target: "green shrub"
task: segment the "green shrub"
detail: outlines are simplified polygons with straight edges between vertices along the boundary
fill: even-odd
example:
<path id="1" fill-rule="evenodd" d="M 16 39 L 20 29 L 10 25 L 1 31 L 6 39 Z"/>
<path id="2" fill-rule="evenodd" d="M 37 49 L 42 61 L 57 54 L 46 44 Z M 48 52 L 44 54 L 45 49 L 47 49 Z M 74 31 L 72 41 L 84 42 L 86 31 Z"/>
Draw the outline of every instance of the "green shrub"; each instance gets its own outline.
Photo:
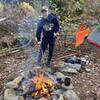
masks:
<path id="1" fill-rule="evenodd" d="M 0 13 L 3 12 L 4 6 L 0 1 Z"/>

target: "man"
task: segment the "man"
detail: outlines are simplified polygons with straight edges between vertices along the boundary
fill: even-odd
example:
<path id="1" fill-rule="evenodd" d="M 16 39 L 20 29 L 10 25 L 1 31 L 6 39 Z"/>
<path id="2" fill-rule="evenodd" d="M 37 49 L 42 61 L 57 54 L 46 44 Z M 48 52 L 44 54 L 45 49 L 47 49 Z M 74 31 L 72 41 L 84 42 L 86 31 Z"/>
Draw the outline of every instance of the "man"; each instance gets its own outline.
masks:
<path id="1" fill-rule="evenodd" d="M 51 14 L 49 14 L 49 12 L 48 7 L 44 6 L 43 6 L 41 11 L 42 15 L 42 17 L 38 24 L 37 29 L 36 36 L 38 43 L 38 44 L 42 44 L 39 46 L 41 46 L 38 58 L 38 64 L 41 64 L 42 55 L 43 55 L 47 47 L 49 46 L 49 52 L 48 56 L 47 65 L 50 66 L 51 65 L 51 61 L 53 54 L 53 52 L 55 44 L 55 40 L 58 34 L 59 30 L 59 24 L 56 18 L 56 17 Z M 42 40 L 41 38 L 42 35 Z"/>

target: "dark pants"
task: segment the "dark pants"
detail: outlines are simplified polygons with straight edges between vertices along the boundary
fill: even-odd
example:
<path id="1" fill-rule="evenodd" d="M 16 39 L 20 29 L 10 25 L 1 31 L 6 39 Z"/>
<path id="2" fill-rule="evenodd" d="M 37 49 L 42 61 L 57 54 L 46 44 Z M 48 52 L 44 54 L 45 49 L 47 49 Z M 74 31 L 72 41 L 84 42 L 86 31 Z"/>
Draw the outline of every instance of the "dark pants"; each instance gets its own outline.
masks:
<path id="1" fill-rule="evenodd" d="M 49 64 L 51 61 L 53 54 L 53 52 L 55 44 L 55 38 L 47 39 L 48 38 L 43 38 L 42 40 L 41 47 L 39 53 L 38 59 L 38 63 L 41 63 L 41 60 L 44 53 L 48 46 L 49 46 L 49 51 L 47 63 Z"/>

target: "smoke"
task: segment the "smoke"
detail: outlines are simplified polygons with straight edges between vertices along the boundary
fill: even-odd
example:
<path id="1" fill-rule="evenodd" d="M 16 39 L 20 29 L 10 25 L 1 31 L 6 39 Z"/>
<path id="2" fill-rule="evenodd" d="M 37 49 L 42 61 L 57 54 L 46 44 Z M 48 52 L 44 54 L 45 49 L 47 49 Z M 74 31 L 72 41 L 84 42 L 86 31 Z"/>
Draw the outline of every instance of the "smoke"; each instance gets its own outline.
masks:
<path id="1" fill-rule="evenodd" d="M 21 20 L 19 25 L 18 26 L 18 42 L 19 40 L 18 44 L 19 46 L 24 47 L 24 49 L 23 47 L 25 54 L 26 52 L 27 57 L 25 61 L 26 62 L 24 62 L 21 64 L 21 68 L 19 67 L 18 71 L 21 72 L 27 71 L 31 69 L 32 69 L 33 65 L 34 67 L 34 62 L 36 62 L 37 61 L 38 53 L 39 50 L 35 48 L 34 49 L 34 44 L 32 47 L 30 44 L 32 40 L 33 42 L 33 38 L 35 38 L 36 28 L 37 30 L 37 24 L 39 20 L 41 15 L 40 10 L 41 12 L 41 8 L 44 4 L 45 5 L 49 6 L 49 0 L 24 0 L 22 1 L 26 1 L 27 4 L 29 4 L 28 6 L 30 9 L 30 5 L 29 7 L 30 4 L 33 8 L 34 9 L 34 13 L 30 11 L 25 8 L 24 7 L 24 12 L 25 14 Z M 21 2 L 18 2 L 21 0 L 2 0 L 0 1 L 6 5 L 7 4 L 21 4 Z M 27 5 L 25 3 L 23 4 Z"/>
<path id="2" fill-rule="evenodd" d="M 18 30 L 19 36 L 22 38 L 19 38 L 23 40 L 20 40 L 21 45 L 27 45 L 26 44 L 27 42 L 30 42 L 31 41 L 31 39 L 32 41 L 35 36 L 37 25 L 38 20 L 38 16 L 35 16 L 28 12 L 26 15 L 27 16 L 24 16 L 20 23 Z M 24 39 L 25 41 L 26 43 L 24 44 Z M 26 39 L 27 40 L 25 40 L 25 39 Z M 30 41 L 28 41 L 28 40 L 29 40 Z"/>

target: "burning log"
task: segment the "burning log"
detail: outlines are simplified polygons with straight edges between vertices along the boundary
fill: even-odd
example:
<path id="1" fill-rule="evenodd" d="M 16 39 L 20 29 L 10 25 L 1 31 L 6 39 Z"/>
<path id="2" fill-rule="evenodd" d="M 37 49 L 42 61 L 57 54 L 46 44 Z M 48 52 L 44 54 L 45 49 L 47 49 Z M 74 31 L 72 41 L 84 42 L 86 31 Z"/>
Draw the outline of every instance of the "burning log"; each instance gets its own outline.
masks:
<path id="1" fill-rule="evenodd" d="M 33 97 L 34 100 L 40 99 L 41 98 L 47 96 L 47 94 L 45 92 L 44 94 Z M 49 92 L 49 93 L 50 94 L 52 91 Z"/>
<path id="2" fill-rule="evenodd" d="M 49 93 L 54 86 L 53 83 L 53 81 L 49 79 L 42 74 L 38 74 L 35 78 L 34 76 L 33 82 L 35 84 L 36 88 L 36 89 L 40 90 L 38 91 L 37 92 L 32 94 L 33 98 L 35 96 L 41 95 L 45 95 L 43 94 L 49 95 Z"/>
<path id="3" fill-rule="evenodd" d="M 22 97 L 27 98 L 29 95 L 31 98 L 31 94 L 33 94 L 34 92 L 34 94 L 38 92 L 38 91 L 42 91 L 40 90 L 36 90 L 35 87 L 30 87 L 30 90 L 26 92 L 21 94 L 20 96 L 24 96 Z M 43 94 L 40 95 L 40 94 L 36 96 L 32 96 L 32 99 L 37 100 L 35 99 L 40 99 L 42 97 L 47 96 L 47 93 L 43 93 Z M 49 96 L 50 94 L 53 90 L 50 90 L 49 92 Z"/>
<path id="4" fill-rule="evenodd" d="M 22 96 L 26 99 L 27 98 L 33 98 L 34 100 L 38 99 L 42 97 L 49 97 L 51 93 L 54 89 L 54 82 L 48 77 L 46 76 L 48 75 L 44 75 L 47 73 L 43 73 L 43 70 L 37 69 L 34 70 L 34 76 L 32 73 L 33 77 L 30 77 L 30 79 L 26 78 L 23 80 L 21 84 L 22 84 L 21 87 L 22 85 L 22 90 L 23 92 L 19 95 Z"/>

